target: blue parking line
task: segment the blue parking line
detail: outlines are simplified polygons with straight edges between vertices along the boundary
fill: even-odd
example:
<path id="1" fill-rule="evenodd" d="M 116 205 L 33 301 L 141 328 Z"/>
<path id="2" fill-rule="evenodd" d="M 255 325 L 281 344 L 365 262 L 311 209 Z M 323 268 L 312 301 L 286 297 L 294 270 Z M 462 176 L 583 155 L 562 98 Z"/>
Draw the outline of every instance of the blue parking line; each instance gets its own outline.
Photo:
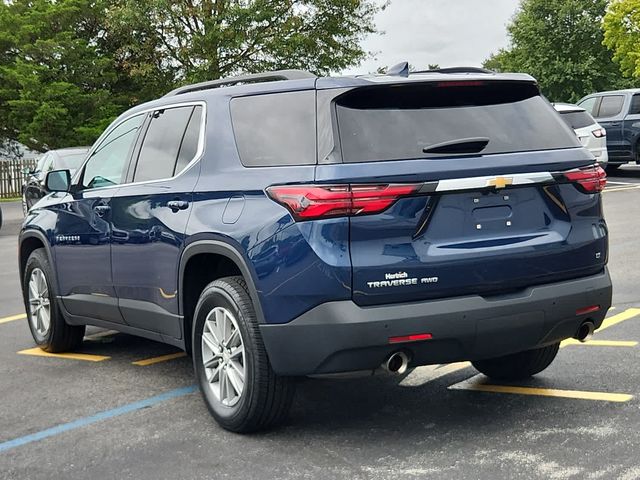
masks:
<path id="1" fill-rule="evenodd" d="M 85 417 L 31 434 L 0 443 L 0 453 L 29 443 L 37 441 L 104 420 L 132 412 L 171 399 L 184 396 L 197 390 L 197 386 L 194 385 L 170 391 L 116 408 Z"/>

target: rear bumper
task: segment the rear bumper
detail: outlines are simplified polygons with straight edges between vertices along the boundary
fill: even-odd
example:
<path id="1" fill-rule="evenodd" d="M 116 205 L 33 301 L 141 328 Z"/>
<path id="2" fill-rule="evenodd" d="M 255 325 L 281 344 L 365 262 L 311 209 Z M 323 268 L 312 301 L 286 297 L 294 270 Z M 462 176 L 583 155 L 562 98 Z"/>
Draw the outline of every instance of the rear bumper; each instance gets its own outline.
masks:
<path id="1" fill-rule="evenodd" d="M 557 342 L 573 336 L 581 324 L 589 318 L 598 329 L 611 305 L 612 287 L 609 274 L 606 270 L 599 275 L 563 282 L 532 287 L 516 294 L 487 298 L 471 296 L 416 303 L 361 308 L 351 301 L 330 302 L 318 306 L 285 325 L 260 325 L 263 339 L 274 371 L 281 375 L 302 375 L 376 369 L 393 351 L 404 350 L 410 355 L 412 366 L 496 357 Z M 388 345 L 388 338 L 419 333 L 430 333 L 434 338 L 422 342 Z M 576 311 L 593 305 L 600 305 L 600 311 L 576 317 Z"/>

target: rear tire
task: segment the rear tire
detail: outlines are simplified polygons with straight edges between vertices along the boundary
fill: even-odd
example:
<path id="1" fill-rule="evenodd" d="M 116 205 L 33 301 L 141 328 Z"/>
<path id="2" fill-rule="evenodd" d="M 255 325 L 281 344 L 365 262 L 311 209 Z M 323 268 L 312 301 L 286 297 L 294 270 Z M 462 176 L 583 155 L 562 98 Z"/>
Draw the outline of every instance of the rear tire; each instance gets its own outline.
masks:
<path id="1" fill-rule="evenodd" d="M 57 294 L 52 283 L 53 271 L 43 248 L 33 250 L 27 261 L 23 281 L 23 296 L 30 330 L 36 343 L 42 350 L 52 353 L 58 353 L 73 350 L 80 346 L 84 338 L 85 326 L 72 326 L 67 324 L 60 310 L 56 300 Z"/>
<path id="2" fill-rule="evenodd" d="M 223 278 L 210 283 L 203 291 L 194 312 L 192 346 L 194 369 L 202 395 L 211 414 L 222 427 L 233 432 L 246 433 L 274 427 L 286 418 L 293 399 L 295 387 L 294 378 L 277 376 L 272 370 L 260 333 L 256 315 L 245 281 L 241 276 Z"/>
<path id="3" fill-rule="evenodd" d="M 530 350 L 496 358 L 472 362 L 472 365 L 480 372 L 491 378 L 501 380 L 519 380 L 528 378 L 541 372 L 547 368 L 554 360 L 559 350 L 560 343 L 556 343 L 551 345 L 537 349 Z"/>

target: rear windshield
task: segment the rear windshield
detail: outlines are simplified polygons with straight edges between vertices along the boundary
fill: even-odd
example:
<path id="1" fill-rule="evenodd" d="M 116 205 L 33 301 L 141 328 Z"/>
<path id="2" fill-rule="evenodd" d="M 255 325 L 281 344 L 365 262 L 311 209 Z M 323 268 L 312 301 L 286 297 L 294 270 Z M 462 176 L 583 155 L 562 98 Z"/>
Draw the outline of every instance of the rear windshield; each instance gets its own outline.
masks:
<path id="1" fill-rule="evenodd" d="M 395 86 L 379 86 L 354 89 L 336 99 L 337 123 L 344 162 L 357 162 L 433 158 L 451 155 L 446 148 L 436 153 L 424 152 L 439 145 L 474 140 L 479 147 L 477 154 L 491 154 L 579 147 L 576 136 L 559 117 L 547 101 L 540 96 L 536 86 L 528 83 L 486 82 L 467 81 Z"/>
<path id="2" fill-rule="evenodd" d="M 589 113 L 585 111 L 571 111 L 567 112 L 561 112 L 561 116 L 564 121 L 573 129 L 578 129 L 590 126 L 596 123 Z"/>

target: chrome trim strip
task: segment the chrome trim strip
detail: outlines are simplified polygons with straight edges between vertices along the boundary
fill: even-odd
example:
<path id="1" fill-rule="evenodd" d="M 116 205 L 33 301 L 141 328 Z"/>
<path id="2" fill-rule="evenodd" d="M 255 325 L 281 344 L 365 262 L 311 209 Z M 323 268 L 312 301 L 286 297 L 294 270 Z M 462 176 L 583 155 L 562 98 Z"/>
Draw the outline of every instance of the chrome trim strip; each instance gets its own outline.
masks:
<path id="1" fill-rule="evenodd" d="M 549 172 L 532 172 L 534 173 L 511 174 L 488 176 L 471 177 L 456 179 L 450 179 L 440 180 L 435 190 L 436 192 L 457 191 L 474 189 L 491 188 L 501 189 L 510 186 L 546 183 L 555 181 L 553 175 Z"/>

